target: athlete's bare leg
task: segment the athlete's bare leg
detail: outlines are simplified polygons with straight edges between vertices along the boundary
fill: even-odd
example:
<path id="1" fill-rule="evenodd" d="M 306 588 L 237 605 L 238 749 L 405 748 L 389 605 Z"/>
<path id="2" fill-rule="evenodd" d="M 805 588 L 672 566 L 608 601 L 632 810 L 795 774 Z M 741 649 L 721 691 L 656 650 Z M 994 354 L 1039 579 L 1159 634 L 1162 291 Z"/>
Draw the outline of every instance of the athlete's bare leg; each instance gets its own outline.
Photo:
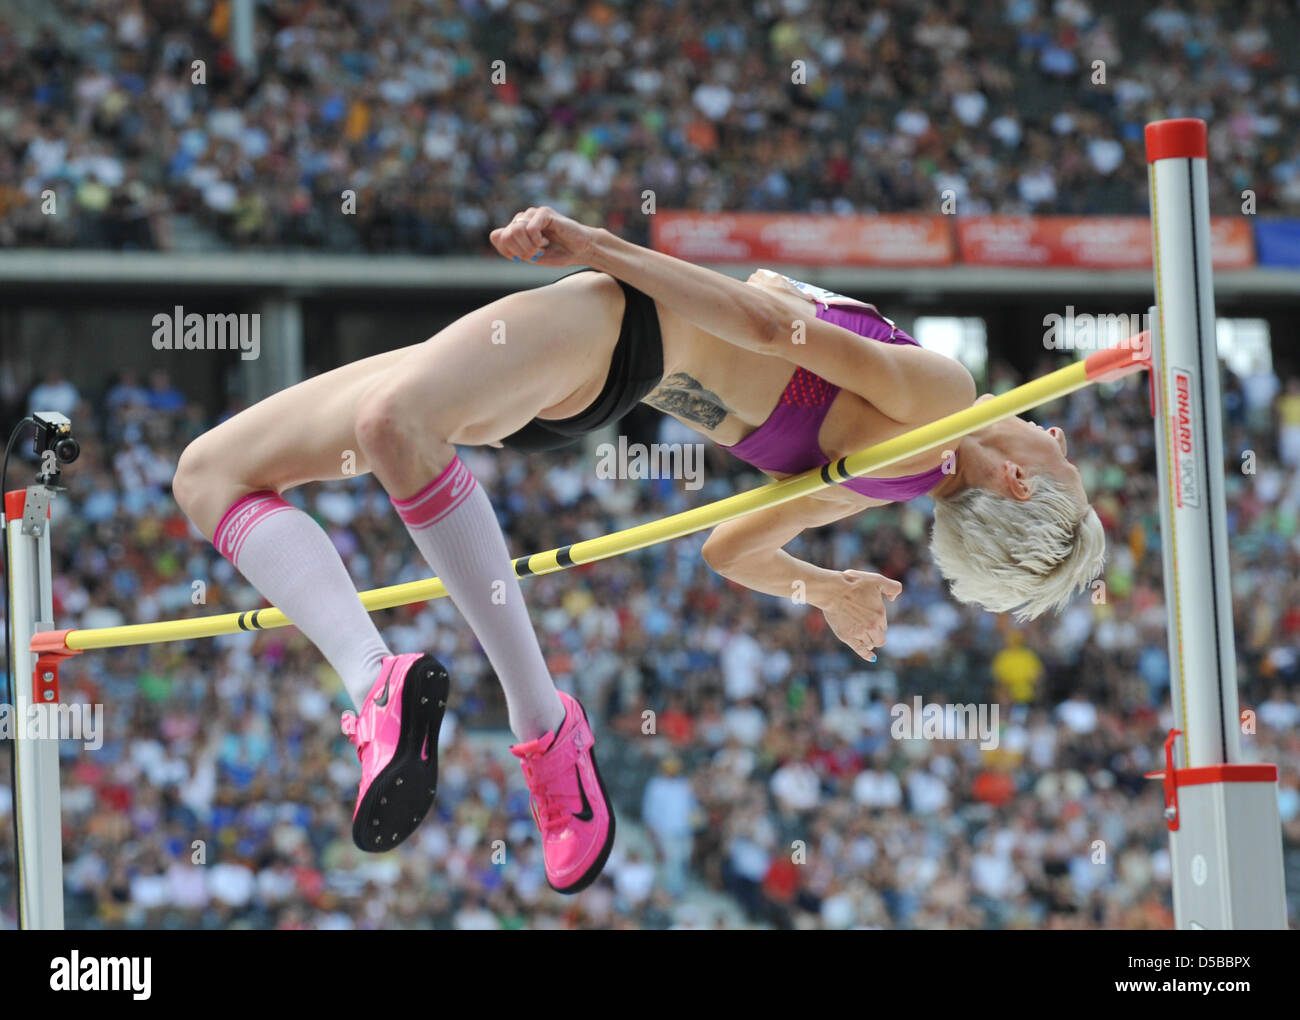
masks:
<path id="1" fill-rule="evenodd" d="M 281 492 L 306 482 L 336 479 L 372 471 L 393 498 L 408 497 L 444 469 L 454 456 L 453 444 L 486 445 L 509 435 L 540 413 L 556 419 L 579 413 L 600 391 L 619 332 L 624 300 L 619 284 L 601 273 L 581 273 L 539 289 L 512 294 L 462 317 L 425 342 L 360 360 L 314 377 L 260 401 L 195 440 L 182 454 L 173 485 L 178 504 L 210 539 L 222 515 L 238 497 L 261 489 Z"/>

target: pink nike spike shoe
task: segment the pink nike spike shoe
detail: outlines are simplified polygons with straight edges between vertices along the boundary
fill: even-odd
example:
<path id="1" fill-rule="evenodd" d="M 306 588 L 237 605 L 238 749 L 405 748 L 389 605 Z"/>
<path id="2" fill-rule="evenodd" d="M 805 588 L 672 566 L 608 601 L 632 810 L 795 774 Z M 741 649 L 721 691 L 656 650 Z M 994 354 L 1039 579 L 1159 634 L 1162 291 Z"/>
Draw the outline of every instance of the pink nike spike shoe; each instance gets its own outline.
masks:
<path id="1" fill-rule="evenodd" d="M 364 851 L 377 853 L 392 849 L 408 837 L 425 817 L 435 798 L 437 782 L 437 739 L 449 695 L 449 680 L 445 668 L 430 655 L 406 654 L 384 658 L 377 680 L 362 705 L 360 713 L 345 712 L 341 718 L 342 730 L 356 747 L 363 772 L 351 830 L 354 843 Z"/>
<path id="2" fill-rule="evenodd" d="M 532 798 L 533 815 L 541 832 L 547 881 L 556 892 L 573 895 L 590 885 L 600 874 L 608 858 L 615 836 L 615 817 L 599 774 L 592 748 L 594 741 L 585 712 L 577 700 L 562 691 L 558 693 L 567 713 L 558 734 L 547 733 L 536 740 L 510 749 L 518 757 Z"/>

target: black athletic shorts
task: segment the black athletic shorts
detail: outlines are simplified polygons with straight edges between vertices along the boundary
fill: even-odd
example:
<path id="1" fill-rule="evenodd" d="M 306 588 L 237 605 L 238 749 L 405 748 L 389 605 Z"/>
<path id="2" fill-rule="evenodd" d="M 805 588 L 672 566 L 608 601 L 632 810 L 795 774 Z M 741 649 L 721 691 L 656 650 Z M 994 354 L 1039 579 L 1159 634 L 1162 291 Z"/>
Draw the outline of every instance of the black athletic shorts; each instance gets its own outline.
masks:
<path id="1" fill-rule="evenodd" d="M 647 295 L 622 281 L 618 281 L 625 295 L 625 307 L 620 332 L 603 389 L 593 402 L 579 414 L 560 420 L 535 419 L 501 441 L 505 447 L 524 452 L 538 452 L 558 449 L 574 443 L 584 435 L 622 418 L 647 394 L 659 384 L 663 375 L 662 335 L 654 301 Z"/>

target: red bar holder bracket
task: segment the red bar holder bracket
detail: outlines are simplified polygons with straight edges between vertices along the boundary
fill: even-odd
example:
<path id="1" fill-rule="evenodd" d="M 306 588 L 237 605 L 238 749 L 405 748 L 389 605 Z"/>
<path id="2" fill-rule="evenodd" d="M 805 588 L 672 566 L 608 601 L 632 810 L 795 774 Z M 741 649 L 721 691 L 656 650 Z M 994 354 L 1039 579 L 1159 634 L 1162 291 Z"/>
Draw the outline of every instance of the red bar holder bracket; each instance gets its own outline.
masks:
<path id="1" fill-rule="evenodd" d="M 60 702 L 59 679 L 59 667 L 66 658 L 80 654 L 80 650 L 67 648 L 66 637 L 70 630 L 38 632 L 33 636 L 30 647 L 36 658 L 32 681 L 32 686 L 34 702 L 40 704 L 56 704 Z"/>
<path id="2" fill-rule="evenodd" d="M 1228 783 L 1238 783 L 1277 782 L 1278 770 L 1276 765 L 1264 763 L 1231 763 L 1178 769 L 1174 765 L 1174 745 L 1177 737 L 1183 735 L 1181 730 L 1171 729 L 1165 741 L 1165 771 L 1146 773 L 1145 778 L 1163 780 L 1165 804 L 1164 815 L 1169 832 L 1178 831 L 1180 827 L 1178 792 L 1180 787 Z"/>

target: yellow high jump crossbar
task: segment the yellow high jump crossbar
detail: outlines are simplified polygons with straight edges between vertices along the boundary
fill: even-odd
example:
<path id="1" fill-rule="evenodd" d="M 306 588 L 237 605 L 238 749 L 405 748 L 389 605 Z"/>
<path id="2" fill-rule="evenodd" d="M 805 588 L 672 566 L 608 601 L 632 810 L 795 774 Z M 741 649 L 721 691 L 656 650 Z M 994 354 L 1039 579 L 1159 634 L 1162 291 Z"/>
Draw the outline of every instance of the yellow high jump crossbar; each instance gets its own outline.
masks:
<path id="1" fill-rule="evenodd" d="M 940 447 L 977 430 L 1100 381 L 1117 379 L 1149 367 L 1146 333 L 1099 352 L 1000 395 L 820 467 L 695 508 L 606 535 L 513 560 L 517 576 L 544 575 L 618 556 L 695 533 L 765 508 L 776 506 L 853 478 L 881 470 L 917 454 Z M 113 627 L 40 632 L 33 636 L 30 650 L 41 655 L 65 655 L 90 650 L 213 637 L 243 631 L 269 630 L 292 623 L 277 607 L 242 612 Z M 448 593 L 437 577 L 358 593 L 369 613 L 442 597 Z"/>

